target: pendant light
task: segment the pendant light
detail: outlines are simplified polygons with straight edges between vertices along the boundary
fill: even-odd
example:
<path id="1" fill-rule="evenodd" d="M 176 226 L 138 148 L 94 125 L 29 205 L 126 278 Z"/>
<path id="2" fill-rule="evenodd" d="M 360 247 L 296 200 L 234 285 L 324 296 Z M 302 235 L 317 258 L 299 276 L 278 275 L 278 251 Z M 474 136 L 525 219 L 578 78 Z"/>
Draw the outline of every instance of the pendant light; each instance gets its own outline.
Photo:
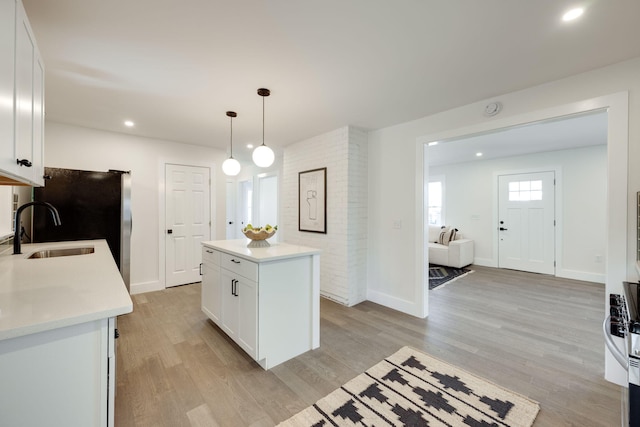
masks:
<path id="1" fill-rule="evenodd" d="M 233 118 L 237 116 L 236 112 L 231 111 L 227 111 L 226 114 L 230 119 L 230 157 L 224 161 L 222 165 L 222 169 L 225 175 L 230 176 L 237 176 L 241 169 L 241 165 L 237 160 L 233 158 L 232 137 L 232 124 Z"/>
<path id="2" fill-rule="evenodd" d="M 263 96 L 263 126 L 262 145 L 255 148 L 252 154 L 252 158 L 255 164 L 260 167 L 268 167 L 272 165 L 274 161 L 275 157 L 273 150 L 266 146 L 264 142 L 264 98 L 270 95 L 270 89 L 261 88 L 257 90 L 258 95 Z"/>

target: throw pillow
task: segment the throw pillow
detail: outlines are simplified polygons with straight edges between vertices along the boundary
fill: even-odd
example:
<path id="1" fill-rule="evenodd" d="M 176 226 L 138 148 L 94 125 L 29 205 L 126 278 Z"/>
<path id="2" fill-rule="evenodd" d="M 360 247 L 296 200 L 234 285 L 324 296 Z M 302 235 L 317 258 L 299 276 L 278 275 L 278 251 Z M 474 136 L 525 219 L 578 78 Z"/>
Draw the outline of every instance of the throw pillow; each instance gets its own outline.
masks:
<path id="1" fill-rule="evenodd" d="M 458 229 L 456 228 L 452 228 L 445 236 L 443 240 L 443 244 L 448 246 L 450 242 L 455 240 Z"/>
<path id="2" fill-rule="evenodd" d="M 442 245 L 448 245 L 448 239 L 447 237 L 450 232 L 450 227 L 448 227 L 442 226 L 440 234 L 437 242 L 434 243 L 444 244 Z M 446 244 L 445 242 L 446 239 Z"/>

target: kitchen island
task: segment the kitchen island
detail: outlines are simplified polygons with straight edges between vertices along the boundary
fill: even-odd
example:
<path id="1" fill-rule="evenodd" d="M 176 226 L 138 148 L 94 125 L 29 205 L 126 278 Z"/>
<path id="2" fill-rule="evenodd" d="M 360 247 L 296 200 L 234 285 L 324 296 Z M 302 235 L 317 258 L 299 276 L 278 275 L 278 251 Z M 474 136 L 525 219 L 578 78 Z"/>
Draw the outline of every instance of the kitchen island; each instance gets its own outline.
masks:
<path id="1" fill-rule="evenodd" d="M 113 426 L 115 379 L 115 317 L 132 311 L 132 302 L 105 240 L 84 241 L 30 244 L 22 245 L 22 254 L 14 255 L 8 250 L 0 256 L 0 379 L 0 425 Z M 84 247 L 82 255 L 46 257 L 59 249 L 65 250 Z M 35 253 L 43 258 L 28 258 Z"/>
<path id="2" fill-rule="evenodd" d="M 267 248 L 247 248 L 248 239 L 203 241 L 202 296 L 202 311 L 264 369 L 268 369 L 305 352 L 319 347 L 320 249 L 284 243 L 273 243 Z"/>

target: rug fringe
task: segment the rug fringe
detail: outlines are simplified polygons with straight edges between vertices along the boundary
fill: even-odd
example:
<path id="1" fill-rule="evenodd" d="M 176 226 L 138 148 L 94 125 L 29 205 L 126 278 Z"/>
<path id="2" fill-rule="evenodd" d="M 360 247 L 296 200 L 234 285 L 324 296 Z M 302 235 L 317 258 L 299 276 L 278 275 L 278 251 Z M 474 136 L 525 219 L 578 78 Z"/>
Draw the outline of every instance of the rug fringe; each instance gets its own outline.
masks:
<path id="1" fill-rule="evenodd" d="M 471 270 L 461 275 L 457 276 L 450 280 L 449 280 L 441 285 L 438 286 L 432 289 L 430 289 L 430 291 L 434 291 L 438 289 L 444 288 L 448 284 L 453 282 L 459 279 L 460 278 L 465 277 L 465 276 L 474 272 L 474 270 Z"/>

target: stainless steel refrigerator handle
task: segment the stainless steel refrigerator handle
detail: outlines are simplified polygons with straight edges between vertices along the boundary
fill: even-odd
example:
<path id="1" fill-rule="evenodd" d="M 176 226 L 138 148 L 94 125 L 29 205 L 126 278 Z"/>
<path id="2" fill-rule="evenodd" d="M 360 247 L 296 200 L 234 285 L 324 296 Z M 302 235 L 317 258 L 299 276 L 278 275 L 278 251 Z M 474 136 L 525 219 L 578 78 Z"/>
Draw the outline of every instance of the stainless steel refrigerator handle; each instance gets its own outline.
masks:
<path id="1" fill-rule="evenodd" d="M 603 323 L 603 332 L 606 346 L 610 351 L 618 363 L 626 370 L 628 370 L 628 360 L 626 356 L 620 350 L 616 345 L 611 336 L 609 332 L 610 330 L 610 324 L 611 316 L 608 316 Z"/>

